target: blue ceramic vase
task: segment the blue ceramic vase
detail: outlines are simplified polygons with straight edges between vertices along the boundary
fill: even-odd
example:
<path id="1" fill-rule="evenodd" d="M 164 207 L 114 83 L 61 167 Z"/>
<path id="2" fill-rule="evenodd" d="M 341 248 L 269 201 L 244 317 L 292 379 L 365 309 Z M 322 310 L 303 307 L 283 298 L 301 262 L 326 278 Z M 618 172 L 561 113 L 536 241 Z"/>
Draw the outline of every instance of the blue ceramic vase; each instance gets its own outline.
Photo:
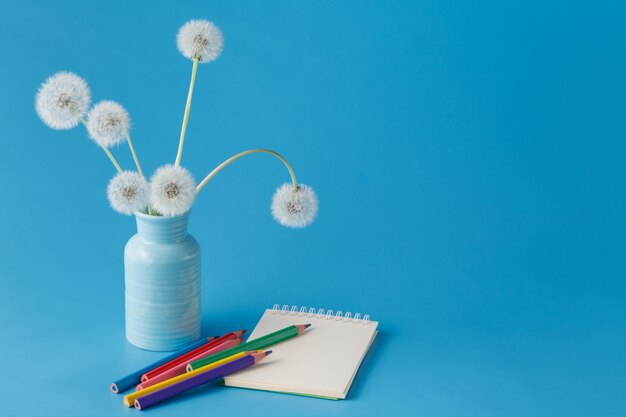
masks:
<path id="1" fill-rule="evenodd" d="M 187 231 L 189 213 L 178 216 L 152 216 L 136 212 L 137 234 L 131 237 L 125 248 L 125 302 L 126 338 L 133 345 L 143 349 L 154 351 L 169 351 L 179 349 L 199 339 L 201 328 L 201 256 L 199 244 Z"/>

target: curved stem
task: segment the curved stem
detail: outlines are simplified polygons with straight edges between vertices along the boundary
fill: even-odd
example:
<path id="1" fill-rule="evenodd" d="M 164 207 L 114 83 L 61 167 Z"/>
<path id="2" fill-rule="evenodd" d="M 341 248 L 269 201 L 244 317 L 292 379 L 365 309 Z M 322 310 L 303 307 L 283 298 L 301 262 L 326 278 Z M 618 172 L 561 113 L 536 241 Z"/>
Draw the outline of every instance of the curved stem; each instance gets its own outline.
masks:
<path id="1" fill-rule="evenodd" d="M 192 72 L 190 85 L 186 104 L 185 109 L 178 150 L 177 155 L 175 162 L 175 166 L 179 166 L 181 161 L 183 148 L 184 144 L 185 135 L 188 122 L 191 104 L 193 92 L 199 59 L 194 56 L 193 63 Z"/>
<path id="2" fill-rule="evenodd" d="M 130 136 L 128 132 L 126 132 L 126 135 L 129 147 L 134 160 L 135 164 L 140 175 L 145 178 L 142 169 L 135 151 L 133 143 Z"/>
<path id="3" fill-rule="evenodd" d="M 228 165 L 240 158 L 253 153 L 265 153 L 270 154 L 280 159 L 287 168 L 291 177 L 292 183 L 294 188 L 298 188 L 297 182 L 294 171 L 290 165 L 285 158 L 276 152 L 270 150 L 264 149 L 251 149 L 253 150 L 248 150 L 235 155 L 226 160 L 219 165 L 205 177 L 205 178 L 196 188 L 197 193 L 220 171 Z"/>
<path id="4" fill-rule="evenodd" d="M 118 172 L 118 173 L 122 173 L 122 169 L 113 155 L 107 147 L 99 146 L 102 148 L 109 158 Z M 81 121 L 84 126 L 88 129 L 86 121 L 81 116 Z"/>

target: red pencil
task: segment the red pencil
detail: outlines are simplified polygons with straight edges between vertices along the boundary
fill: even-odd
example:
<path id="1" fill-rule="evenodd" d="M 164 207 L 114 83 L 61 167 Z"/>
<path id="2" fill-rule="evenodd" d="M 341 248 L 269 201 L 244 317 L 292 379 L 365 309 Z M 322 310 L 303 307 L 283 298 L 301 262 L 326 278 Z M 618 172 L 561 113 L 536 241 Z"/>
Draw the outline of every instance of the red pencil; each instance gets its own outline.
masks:
<path id="1" fill-rule="evenodd" d="M 140 384 L 136 388 L 137 391 L 141 390 L 161 382 L 186 373 L 186 363 L 182 363 L 174 367 L 159 374 Z M 190 361 L 202 358 L 202 357 L 211 355 L 233 347 L 238 345 L 243 341 L 242 337 L 237 339 L 233 339 L 227 340 L 215 347 L 200 354 L 194 358 L 191 358 Z"/>
<path id="2" fill-rule="evenodd" d="M 240 338 L 247 330 L 239 330 L 241 331 L 232 332 L 215 339 L 204 345 L 199 347 L 160 366 L 148 372 L 141 377 L 141 381 L 145 382 L 154 377 L 175 367 L 180 364 L 189 362 L 190 358 L 199 356 L 201 354 L 219 345 L 225 341 L 228 340 Z"/>

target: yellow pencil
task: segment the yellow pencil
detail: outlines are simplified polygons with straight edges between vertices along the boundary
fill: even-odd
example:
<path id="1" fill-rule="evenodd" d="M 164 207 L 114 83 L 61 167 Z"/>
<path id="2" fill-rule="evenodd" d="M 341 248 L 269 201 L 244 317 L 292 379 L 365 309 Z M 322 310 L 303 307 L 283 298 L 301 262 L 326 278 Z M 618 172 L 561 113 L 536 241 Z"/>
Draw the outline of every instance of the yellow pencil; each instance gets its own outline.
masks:
<path id="1" fill-rule="evenodd" d="M 189 378 L 193 376 L 207 371 L 244 356 L 248 354 L 248 352 L 240 352 L 219 361 L 210 364 L 193 371 L 175 377 L 161 382 L 149 387 L 140 390 L 127 395 L 123 399 L 124 405 L 128 407 L 133 406 L 136 399 L 161 389 L 168 386 Z M 254 352 L 262 352 L 260 349 Z"/>

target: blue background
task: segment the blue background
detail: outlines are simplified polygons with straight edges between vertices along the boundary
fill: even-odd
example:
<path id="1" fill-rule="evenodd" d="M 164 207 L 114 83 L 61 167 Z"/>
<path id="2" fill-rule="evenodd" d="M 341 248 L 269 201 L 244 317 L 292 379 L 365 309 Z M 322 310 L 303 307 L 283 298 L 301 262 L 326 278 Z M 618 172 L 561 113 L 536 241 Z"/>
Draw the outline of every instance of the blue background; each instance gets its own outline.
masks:
<path id="1" fill-rule="evenodd" d="M 105 155 L 87 138 L 83 128 L 53 132 L 39 121 L 33 107 L 35 91 L 47 76 L 59 70 L 73 70 L 88 80 L 95 100 L 115 99 L 131 112 L 135 145 L 147 173 L 174 160 L 191 67 L 175 48 L 175 32 L 189 18 L 214 20 L 226 36 L 223 56 L 199 70 L 183 162 L 199 180 L 226 157 L 252 147 L 266 147 L 284 153 L 302 182 L 315 187 L 320 199 L 320 216 L 310 228 L 298 231 L 282 228 L 270 218 L 269 205 L 274 188 L 289 179 L 283 165 L 265 155 L 250 156 L 225 170 L 202 191 L 194 207 L 189 229 L 203 247 L 203 330 L 207 336 L 254 325 L 264 309 L 278 302 L 370 313 L 380 324 L 380 335 L 365 360 L 347 400 L 338 402 L 227 388 L 201 389 L 146 412 L 156 416 L 204 416 L 214 413 L 317 416 L 397 414 L 423 416 L 618 416 L 626 409 L 626 349 L 625 264 L 626 208 L 625 135 L 626 13 L 622 2 L 521 1 L 197 2 L 31 2 L 3 1 L 0 17 L 0 219 L 0 373 L 0 414 L 6 416 L 136 415 L 106 389 L 112 380 L 161 356 L 127 345 L 124 336 L 123 246 L 135 229 L 134 219 L 109 210 L 104 189 L 114 171 Z M 124 167 L 133 167 L 127 147 L 113 149 Z"/>

